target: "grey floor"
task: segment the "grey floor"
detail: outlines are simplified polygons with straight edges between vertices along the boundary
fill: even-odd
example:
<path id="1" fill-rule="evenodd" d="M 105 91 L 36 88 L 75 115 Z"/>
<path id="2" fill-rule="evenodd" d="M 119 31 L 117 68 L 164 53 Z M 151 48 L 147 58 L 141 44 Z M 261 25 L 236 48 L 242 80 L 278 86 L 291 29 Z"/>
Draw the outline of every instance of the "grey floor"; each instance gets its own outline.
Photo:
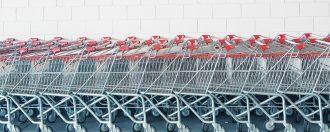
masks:
<path id="1" fill-rule="evenodd" d="M 191 116 L 183 119 L 183 123 L 189 127 L 192 132 L 201 132 L 201 128 L 202 124 L 201 123 L 196 117 Z M 236 130 L 236 123 L 232 123 L 232 122 L 231 118 L 230 118 L 223 113 L 220 113 L 222 114 L 218 117 L 218 122 L 223 126 L 224 126 L 227 132 L 232 132 Z M 115 124 L 119 126 L 122 130 L 124 132 L 131 132 L 132 130 L 132 123 L 129 119 L 119 115 L 119 116 L 116 120 Z M 167 124 L 160 118 L 150 118 L 149 121 L 152 125 L 156 127 L 157 132 L 166 132 L 165 125 Z M 90 118 L 89 117 L 83 125 L 87 127 L 88 131 L 89 132 L 98 132 L 98 125 L 99 125 L 95 119 Z M 53 128 L 54 132 L 66 132 L 66 124 L 62 122 L 59 118 L 56 122 L 57 123 L 47 124 L 49 125 Z M 37 130 L 37 126 L 29 123 L 25 123 L 23 124 L 19 124 L 23 132 L 36 132 Z M 253 115 L 252 120 L 260 130 L 262 132 L 266 132 L 266 131 L 263 127 L 264 121 L 264 117 L 258 117 Z M 297 132 L 303 132 L 303 125 L 305 125 L 301 122 L 294 125 L 294 126 L 297 130 Z M 282 132 L 284 128 L 283 127 L 282 125 L 278 124 L 276 128 L 275 132 Z M 315 125 L 311 125 L 311 132 L 315 132 L 319 131 L 319 128 Z M 243 132 L 244 132 L 248 131 L 247 130 L 245 126 L 243 128 Z M 289 122 L 293 122 L 293 118 L 289 118 Z M 0 131 L 3 131 L 2 128 Z"/>

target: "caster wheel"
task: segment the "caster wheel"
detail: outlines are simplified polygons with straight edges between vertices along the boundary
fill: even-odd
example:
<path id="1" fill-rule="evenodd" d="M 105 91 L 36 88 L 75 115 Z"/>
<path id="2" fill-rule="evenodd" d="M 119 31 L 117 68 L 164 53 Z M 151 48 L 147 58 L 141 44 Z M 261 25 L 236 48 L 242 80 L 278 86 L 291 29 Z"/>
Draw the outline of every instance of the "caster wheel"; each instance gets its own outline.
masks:
<path id="1" fill-rule="evenodd" d="M 310 123 L 308 121 L 304 120 L 304 132 L 310 132 Z"/>
<path id="2" fill-rule="evenodd" d="M 47 121 L 50 123 L 55 123 L 57 119 L 57 116 L 55 112 L 54 111 L 50 111 L 52 112 L 48 113 L 47 117 Z"/>
<path id="3" fill-rule="evenodd" d="M 113 111 L 115 112 L 111 113 L 111 122 L 114 123 L 116 119 L 117 115 L 117 111 Z"/>
<path id="4" fill-rule="evenodd" d="M 182 116 L 184 117 L 188 117 L 190 114 L 190 110 L 186 108 L 187 109 L 183 109 L 181 112 Z"/>
<path id="5" fill-rule="evenodd" d="M 125 108 L 125 109 L 129 115 L 132 115 L 132 110 L 128 108 Z M 129 116 L 125 113 L 123 113 L 125 117 L 127 117 Z"/>
<path id="6" fill-rule="evenodd" d="M 81 126 L 81 132 L 88 132 L 86 127 L 85 126 Z"/>
<path id="7" fill-rule="evenodd" d="M 296 116 L 294 120 L 295 123 L 297 123 L 301 122 L 301 118 L 302 118 L 299 114 L 298 112 L 295 112 L 294 116 L 295 114 Z"/>
<path id="8" fill-rule="evenodd" d="M 105 124 L 100 124 L 99 127 L 100 132 L 109 132 L 109 127 Z"/>
<path id="9" fill-rule="evenodd" d="M 216 109 L 215 114 L 216 117 L 219 116 L 220 112 L 221 111 L 217 110 Z"/>
<path id="10" fill-rule="evenodd" d="M 53 132 L 53 130 L 50 126 L 46 126 L 46 130 L 45 131 L 41 131 L 40 127 L 39 129 L 38 127 L 38 132 Z"/>
<path id="11" fill-rule="evenodd" d="M 18 118 L 18 122 L 23 123 L 24 123 L 28 120 L 26 116 L 23 114 L 19 114 Z"/>
<path id="12" fill-rule="evenodd" d="M 236 132 L 242 132 L 242 124 L 238 123 L 236 125 Z"/>
<path id="13" fill-rule="evenodd" d="M 133 122 L 132 128 L 133 132 L 142 132 L 143 127 L 142 124 L 134 123 Z"/>
<path id="14" fill-rule="evenodd" d="M 4 124 L 3 127 L 3 132 L 9 132 L 9 127 L 8 129 L 7 124 Z"/>
<path id="15" fill-rule="evenodd" d="M 256 109 L 255 112 L 256 115 L 260 117 L 260 116 L 264 115 L 263 114 L 262 110 L 258 109 Z"/>
<path id="16" fill-rule="evenodd" d="M 116 126 L 116 132 L 121 132 L 121 128 Z"/>
<path id="17" fill-rule="evenodd" d="M 65 110 L 67 115 L 70 116 L 74 114 L 74 110 L 70 108 L 66 108 Z"/>
<path id="18" fill-rule="evenodd" d="M 265 129 L 268 131 L 274 131 L 275 129 L 275 125 L 273 121 L 266 121 L 264 124 Z"/>
<path id="19" fill-rule="evenodd" d="M 292 116 L 294 114 L 294 110 L 292 109 L 287 109 L 286 112 L 287 117 L 288 116 Z"/>
<path id="20" fill-rule="evenodd" d="M 151 115 L 152 113 L 153 117 L 159 117 L 160 115 L 160 114 L 157 110 L 153 109 L 152 111 L 151 109 Z"/>
<path id="21" fill-rule="evenodd" d="M 97 108 L 95 109 L 94 110 L 97 117 L 101 117 L 103 115 L 103 111 L 100 109 Z M 89 113 L 89 112 L 88 111 L 88 113 Z"/>
<path id="22" fill-rule="evenodd" d="M 210 132 L 211 131 L 211 127 L 210 124 L 203 123 L 202 126 L 202 132 Z"/>
<path id="23" fill-rule="evenodd" d="M 176 128 L 176 124 L 170 123 L 166 123 L 167 132 L 174 132 Z"/>
<path id="24" fill-rule="evenodd" d="M 78 123 L 84 123 L 86 120 L 86 111 L 82 111 L 84 112 L 79 113 L 77 119 L 78 117 Z"/>
<path id="25" fill-rule="evenodd" d="M 3 131 L 6 132 L 21 132 L 21 128 L 19 126 L 15 125 L 13 127 L 14 130 L 10 131 L 8 127 L 7 128 L 7 124 L 3 125 Z"/>
<path id="26" fill-rule="evenodd" d="M 273 108 L 270 109 L 270 114 L 273 114 L 277 112 L 278 110 L 278 109 L 273 107 Z"/>
<path id="27" fill-rule="evenodd" d="M 67 124 L 66 128 L 67 132 L 75 132 L 75 129 L 73 125 L 71 124 Z"/>
<path id="28" fill-rule="evenodd" d="M 18 117 L 18 113 L 14 112 L 16 113 L 11 114 L 11 119 L 9 119 L 13 122 L 16 121 Z"/>

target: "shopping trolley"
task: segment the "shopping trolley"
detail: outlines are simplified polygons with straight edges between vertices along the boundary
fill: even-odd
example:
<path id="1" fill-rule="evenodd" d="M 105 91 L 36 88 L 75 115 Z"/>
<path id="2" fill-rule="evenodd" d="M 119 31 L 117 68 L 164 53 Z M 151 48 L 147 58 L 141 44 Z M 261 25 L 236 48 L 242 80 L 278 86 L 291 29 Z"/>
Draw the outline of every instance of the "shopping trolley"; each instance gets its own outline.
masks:
<path id="1" fill-rule="evenodd" d="M 241 130 L 242 128 L 241 124 L 246 124 L 250 131 L 259 131 L 251 122 L 250 117 L 250 112 L 244 112 L 245 110 L 250 111 L 250 101 L 246 95 L 242 94 L 242 88 L 249 77 L 249 70 L 253 65 L 255 58 L 256 50 L 249 45 L 247 40 L 244 39 L 235 35 L 229 35 L 225 37 L 227 38 L 217 40 L 219 44 L 226 52 L 222 56 L 215 71 L 213 79 L 210 86 L 209 91 L 219 105 L 214 110 L 225 110 L 227 115 L 231 116 L 237 123 L 237 130 Z"/>
<path id="2" fill-rule="evenodd" d="M 310 123 L 314 123 L 320 125 L 320 131 L 329 131 L 327 126 L 323 120 L 324 116 L 323 114 L 323 110 L 328 108 L 328 101 L 321 97 L 320 92 L 323 92 L 318 87 L 322 86 L 328 82 L 328 80 L 323 80 L 321 77 L 325 77 L 324 79 L 326 79 L 328 70 L 325 68 L 327 64 L 325 60 L 329 57 L 329 46 L 327 42 L 322 40 L 316 40 L 320 43 L 315 43 L 313 38 L 311 44 L 309 39 L 309 41 L 305 41 L 304 47 L 297 53 L 297 57 L 291 62 L 293 62 L 288 69 L 287 73 L 287 78 L 284 79 L 289 81 L 284 83 L 279 90 L 290 104 L 289 107 L 293 107 L 302 116 L 305 121 L 305 130 L 309 130 Z M 303 40 L 300 38 L 298 39 L 293 39 L 295 43 L 301 42 Z M 297 98 L 287 97 L 293 94 L 300 96 Z"/>

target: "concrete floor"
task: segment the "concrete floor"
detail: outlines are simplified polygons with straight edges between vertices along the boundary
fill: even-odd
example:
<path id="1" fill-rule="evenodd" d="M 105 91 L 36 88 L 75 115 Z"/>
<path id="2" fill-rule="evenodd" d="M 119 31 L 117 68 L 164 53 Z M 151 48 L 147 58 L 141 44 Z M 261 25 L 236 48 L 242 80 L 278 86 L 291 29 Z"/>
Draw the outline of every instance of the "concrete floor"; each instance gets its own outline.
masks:
<path id="1" fill-rule="evenodd" d="M 196 117 L 190 116 L 191 117 L 183 118 L 183 123 L 189 127 L 191 131 L 192 132 L 202 132 L 201 128 L 202 124 Z M 232 132 L 236 130 L 236 123 L 232 123 L 231 118 L 230 118 L 223 113 L 219 113 L 221 114 L 216 118 L 218 118 L 218 122 L 223 126 L 224 126 L 227 132 Z M 131 132 L 132 130 L 132 123 L 129 119 L 122 116 L 118 115 L 119 116 L 116 120 L 115 124 L 119 126 L 123 132 Z M 149 117 L 149 122 L 156 128 L 157 132 L 166 132 L 166 123 L 160 118 L 152 118 L 152 116 L 147 116 Z M 88 131 L 89 132 L 98 132 L 99 130 L 98 128 L 99 124 L 95 122 L 97 121 L 94 119 L 90 118 L 89 117 L 83 125 L 87 127 Z M 62 122 L 62 121 L 58 119 L 56 123 L 48 124 L 49 125 L 53 128 L 54 132 L 66 132 L 66 124 Z M 260 132 L 266 132 L 266 131 L 263 126 L 264 124 L 264 117 L 259 117 L 252 115 L 252 120 L 256 126 L 260 129 Z M 37 126 L 29 123 L 25 123 L 19 125 L 22 129 L 23 132 L 36 132 L 37 128 Z M 297 129 L 297 132 L 303 132 L 303 128 L 304 124 L 302 122 L 298 123 L 293 126 Z M 277 124 L 276 127 L 275 132 L 282 132 L 284 128 L 281 124 Z M 319 131 L 319 128 L 315 125 L 311 125 L 311 132 L 315 132 Z M 243 125 L 243 132 L 244 132 L 248 131 L 245 125 Z M 293 118 L 289 118 L 289 122 L 293 122 Z M 3 131 L 2 128 L 0 131 Z"/>

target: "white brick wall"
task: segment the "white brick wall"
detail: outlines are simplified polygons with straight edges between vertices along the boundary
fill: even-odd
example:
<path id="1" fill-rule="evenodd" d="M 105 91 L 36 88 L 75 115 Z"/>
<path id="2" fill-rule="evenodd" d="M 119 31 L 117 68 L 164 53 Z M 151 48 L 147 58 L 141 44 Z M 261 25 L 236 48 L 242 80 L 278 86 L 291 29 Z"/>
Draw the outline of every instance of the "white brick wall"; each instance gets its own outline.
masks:
<path id="1" fill-rule="evenodd" d="M 198 35 L 206 33 L 217 35 L 236 33 L 246 35 L 257 33 L 259 34 L 272 35 L 280 33 L 288 33 L 299 34 L 305 32 L 330 33 L 330 0 L 0 0 L 0 36 L 35 37 L 49 38 L 53 36 L 64 35 L 71 37 L 82 35 L 100 37 L 106 35 L 124 36 L 131 35 L 149 36 L 157 34 L 166 36 L 170 38 L 179 33 L 184 33 L 188 35 Z"/>

